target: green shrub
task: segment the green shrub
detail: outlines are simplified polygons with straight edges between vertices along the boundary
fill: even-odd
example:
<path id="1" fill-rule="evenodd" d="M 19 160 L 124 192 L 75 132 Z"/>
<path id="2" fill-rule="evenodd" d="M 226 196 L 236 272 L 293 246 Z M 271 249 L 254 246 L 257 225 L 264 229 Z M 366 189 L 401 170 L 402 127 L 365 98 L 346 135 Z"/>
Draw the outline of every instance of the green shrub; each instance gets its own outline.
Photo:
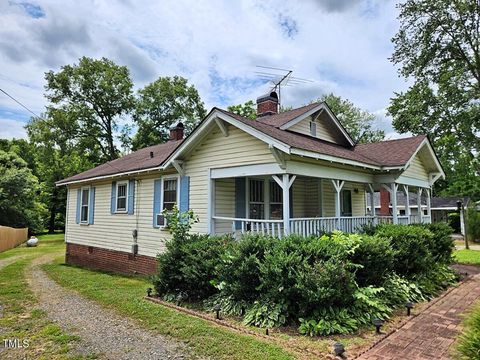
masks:
<path id="1" fill-rule="evenodd" d="M 439 262 L 449 264 L 452 262 L 452 257 L 455 246 L 454 241 L 452 238 L 453 229 L 449 225 L 445 223 L 432 223 L 430 224 L 416 224 L 411 226 L 416 227 L 422 227 L 432 232 L 433 236 L 430 243 L 428 245 L 431 253 L 435 262 Z"/>
<path id="2" fill-rule="evenodd" d="M 480 213 L 474 208 L 468 208 L 466 214 L 466 221 L 468 237 L 468 240 L 473 241 L 479 241 L 480 239 Z"/>
<path id="3" fill-rule="evenodd" d="M 378 286 L 383 282 L 385 275 L 389 273 L 393 269 L 395 256 L 396 255 L 388 239 L 363 235 L 359 244 L 355 251 L 350 257 L 351 261 L 355 264 L 361 265 L 361 267 L 356 270 L 356 280 L 358 285 L 362 287 L 371 285 Z"/>
<path id="4" fill-rule="evenodd" d="M 385 280 L 382 285 L 385 291 L 383 292 L 381 296 L 385 303 L 392 307 L 403 307 L 406 302 L 410 302 L 415 303 L 420 302 L 426 300 L 422 293 L 419 287 L 413 282 L 407 280 L 394 273 L 390 273 L 392 274 L 388 274 Z"/>
<path id="5" fill-rule="evenodd" d="M 444 264 L 433 264 L 429 271 L 416 275 L 414 280 L 417 285 L 421 291 L 425 298 L 430 299 L 439 294 L 439 292 L 455 282 L 457 280 L 454 272 L 448 265 Z"/>
<path id="6" fill-rule="evenodd" d="M 284 304 L 277 304 L 270 302 L 259 301 L 255 301 L 253 305 L 246 312 L 244 320 L 244 324 L 248 325 L 252 325 L 265 328 L 270 328 L 285 325 L 286 321 L 287 306 Z"/>
<path id="7" fill-rule="evenodd" d="M 184 297 L 193 300 L 203 299 L 214 294 L 217 290 L 214 286 L 215 271 L 220 261 L 220 257 L 234 241 L 228 237 L 214 237 L 207 235 L 189 234 L 190 227 L 197 220 L 192 211 L 181 213 L 175 207 L 169 217 L 169 223 L 172 239 L 166 242 L 166 251 L 157 256 L 158 264 L 157 272 L 152 278 L 153 283 L 157 294 L 166 298 L 173 299 L 180 294 Z"/>
<path id="8" fill-rule="evenodd" d="M 422 226 L 409 226 L 387 224 L 377 227 L 377 236 L 389 240 L 393 250 L 395 251 L 395 255 L 393 263 L 393 270 L 398 274 L 411 278 L 416 274 L 420 274 L 428 272 L 434 263 L 434 260 L 430 249 L 434 236 L 432 232 Z"/>
<path id="9" fill-rule="evenodd" d="M 463 326 L 463 332 L 460 336 L 456 348 L 460 355 L 459 359 L 466 360 L 479 359 L 480 349 L 480 303 L 478 303 L 473 310 L 465 319 Z"/>

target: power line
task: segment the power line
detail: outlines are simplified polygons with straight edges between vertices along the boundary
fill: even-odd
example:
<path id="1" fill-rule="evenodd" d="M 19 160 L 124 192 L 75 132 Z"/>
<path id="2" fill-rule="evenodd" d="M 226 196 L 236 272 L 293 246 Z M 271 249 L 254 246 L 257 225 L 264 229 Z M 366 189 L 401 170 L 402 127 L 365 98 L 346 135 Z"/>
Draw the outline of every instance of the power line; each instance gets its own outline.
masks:
<path id="1" fill-rule="evenodd" d="M 42 118 L 36 114 L 36 113 L 31 110 L 25 105 L 11 95 L 1 88 L 0 87 L 0 92 L 4 93 L 7 96 L 18 104 L 32 114 L 36 117 L 38 118 Z"/>

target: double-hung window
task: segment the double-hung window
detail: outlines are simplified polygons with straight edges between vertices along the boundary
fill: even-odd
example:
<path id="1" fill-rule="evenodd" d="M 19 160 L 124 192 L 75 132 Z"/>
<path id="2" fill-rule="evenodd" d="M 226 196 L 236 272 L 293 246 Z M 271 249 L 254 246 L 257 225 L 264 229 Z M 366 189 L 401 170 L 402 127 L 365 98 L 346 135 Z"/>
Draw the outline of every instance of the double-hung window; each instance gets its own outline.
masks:
<path id="1" fill-rule="evenodd" d="M 270 181 L 270 201 L 269 205 L 270 211 L 270 219 L 275 220 L 281 220 L 283 217 L 283 204 L 282 200 L 283 194 L 283 189 L 274 181 Z"/>
<path id="2" fill-rule="evenodd" d="M 90 193 L 90 189 L 91 188 L 87 187 L 86 188 L 82 188 L 81 193 L 81 200 L 80 205 L 81 203 L 80 216 L 80 222 L 83 223 L 88 223 L 89 209 L 90 204 L 89 203 Z"/>
<path id="3" fill-rule="evenodd" d="M 117 183 L 117 192 L 116 207 L 116 211 L 119 212 L 126 212 L 127 210 L 127 204 L 128 188 L 128 184 L 129 183 L 126 182 L 122 183 Z"/>
<path id="4" fill-rule="evenodd" d="M 264 180 L 258 179 L 249 179 L 249 219 L 264 219 L 265 211 L 265 197 Z"/>
<path id="5" fill-rule="evenodd" d="M 163 203 L 162 210 L 166 210 L 171 211 L 176 204 L 177 204 L 178 192 L 178 179 L 176 178 L 167 178 L 163 180 Z"/>

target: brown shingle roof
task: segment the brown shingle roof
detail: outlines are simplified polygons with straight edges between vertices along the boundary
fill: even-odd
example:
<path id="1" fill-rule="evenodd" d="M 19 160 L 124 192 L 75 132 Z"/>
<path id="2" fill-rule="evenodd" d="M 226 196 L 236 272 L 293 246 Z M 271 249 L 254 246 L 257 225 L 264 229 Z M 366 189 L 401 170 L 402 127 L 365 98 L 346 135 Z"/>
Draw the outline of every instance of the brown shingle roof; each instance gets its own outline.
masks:
<path id="1" fill-rule="evenodd" d="M 405 165 L 415 152 L 419 145 L 423 142 L 426 137 L 425 135 L 416 136 L 407 138 L 383 141 L 374 143 L 364 144 L 360 144 L 355 147 L 355 152 L 376 161 L 384 166 L 398 166 Z"/>
<path id="2" fill-rule="evenodd" d="M 280 127 L 292 120 L 298 117 L 314 108 L 320 104 L 319 101 L 311 104 L 307 105 L 288 111 L 272 115 L 261 117 L 257 119 L 259 121 L 265 124 L 272 125 L 270 126 Z"/>
<path id="3" fill-rule="evenodd" d="M 72 181 L 85 180 L 102 176 L 114 175 L 114 174 L 151 168 L 160 166 L 168 157 L 182 142 L 182 140 L 176 141 L 168 141 L 167 143 L 156 145 L 141 149 L 118 159 L 106 163 L 76 175 L 62 180 L 56 183 L 58 186 Z M 153 158 L 150 157 L 150 152 L 153 152 Z"/>

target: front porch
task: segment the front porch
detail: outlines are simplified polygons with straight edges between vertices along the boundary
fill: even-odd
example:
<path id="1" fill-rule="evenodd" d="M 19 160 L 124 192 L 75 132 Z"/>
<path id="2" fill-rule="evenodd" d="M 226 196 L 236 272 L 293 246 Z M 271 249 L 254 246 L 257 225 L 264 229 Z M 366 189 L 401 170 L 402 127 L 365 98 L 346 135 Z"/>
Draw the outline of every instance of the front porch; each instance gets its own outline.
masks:
<path id="1" fill-rule="evenodd" d="M 209 229 L 210 234 L 233 234 L 237 236 L 250 232 L 280 237 L 290 234 L 298 234 L 302 236 L 316 235 L 337 230 L 349 233 L 360 232 L 364 226 L 388 223 L 398 224 L 431 223 L 430 202 L 430 188 L 396 183 L 386 183 L 362 181 L 362 174 L 351 180 L 311 176 L 290 173 L 278 174 L 264 174 L 270 170 L 265 167 L 262 172 L 245 176 L 228 176 L 233 169 L 212 171 L 210 180 Z M 405 204 L 397 204 L 397 194 L 400 191 L 404 192 L 407 204 L 410 192 L 417 192 L 420 206 L 422 201 L 422 194 L 427 195 L 423 199 L 426 203 L 426 213 L 412 214 L 409 206 L 404 207 L 404 213 L 401 213 L 398 207 Z M 373 194 L 381 189 L 388 190 L 391 200 L 389 213 L 376 213 Z M 374 176 L 366 178 L 374 181 Z"/>

